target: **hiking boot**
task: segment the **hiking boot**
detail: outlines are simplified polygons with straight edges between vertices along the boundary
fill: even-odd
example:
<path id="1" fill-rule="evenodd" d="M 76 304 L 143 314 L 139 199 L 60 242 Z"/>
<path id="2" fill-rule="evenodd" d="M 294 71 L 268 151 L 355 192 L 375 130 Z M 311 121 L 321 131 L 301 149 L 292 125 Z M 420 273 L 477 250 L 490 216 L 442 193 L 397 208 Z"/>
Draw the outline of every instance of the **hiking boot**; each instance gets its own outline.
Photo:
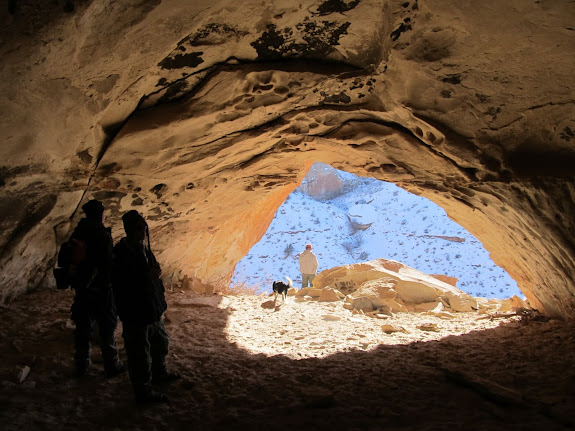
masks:
<path id="1" fill-rule="evenodd" d="M 146 393 L 135 395 L 135 399 L 137 403 L 145 404 L 158 403 L 164 403 L 168 402 L 168 398 L 165 394 L 152 390 L 145 392 Z"/>
<path id="2" fill-rule="evenodd" d="M 158 373 L 154 373 L 152 379 L 152 383 L 165 383 L 181 379 L 181 375 L 180 374 L 176 372 L 172 372 L 165 370 L 163 371 Z"/>
<path id="3" fill-rule="evenodd" d="M 107 379 L 108 378 L 112 378 L 117 376 L 125 372 L 126 372 L 127 368 L 125 364 L 120 361 L 118 361 L 112 365 L 108 366 L 105 366 L 105 371 Z"/>

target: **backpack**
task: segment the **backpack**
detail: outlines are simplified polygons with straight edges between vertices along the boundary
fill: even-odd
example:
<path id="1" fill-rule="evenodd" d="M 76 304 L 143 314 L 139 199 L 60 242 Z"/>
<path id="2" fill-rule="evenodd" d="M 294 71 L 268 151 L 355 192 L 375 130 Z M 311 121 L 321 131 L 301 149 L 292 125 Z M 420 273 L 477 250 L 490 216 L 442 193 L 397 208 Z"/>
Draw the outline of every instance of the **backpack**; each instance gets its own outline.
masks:
<path id="1" fill-rule="evenodd" d="M 56 282 L 57 289 L 62 290 L 68 289 L 79 275 L 79 269 L 82 263 L 86 260 L 87 252 L 87 247 L 84 241 L 76 238 L 72 238 L 62 244 L 58 253 L 57 266 L 53 271 Z"/>

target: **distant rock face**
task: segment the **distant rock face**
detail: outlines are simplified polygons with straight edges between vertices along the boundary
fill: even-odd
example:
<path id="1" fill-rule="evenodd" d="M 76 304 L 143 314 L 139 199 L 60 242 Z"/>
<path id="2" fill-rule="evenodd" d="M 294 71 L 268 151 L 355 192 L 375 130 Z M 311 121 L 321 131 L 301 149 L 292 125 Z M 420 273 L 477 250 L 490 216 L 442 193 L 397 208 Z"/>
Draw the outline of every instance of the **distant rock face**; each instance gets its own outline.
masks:
<path id="1" fill-rule="evenodd" d="M 484 0 L 464 5 L 455 0 L 427 2 L 393 0 L 269 2 L 195 1 L 171 0 L 124 3 L 97 0 L 82 2 L 10 2 L 9 12 L 0 15 L 0 118 L 2 141 L 0 152 L 0 302 L 41 285 L 52 285 L 51 271 L 57 248 L 81 215 L 76 211 L 87 198 L 104 200 L 115 240 L 123 235 L 120 218 L 129 208 L 141 211 L 149 220 L 153 247 L 164 268 L 167 281 L 217 288 L 228 284 L 236 264 L 265 232 L 277 209 L 316 160 L 353 173 L 388 181 L 432 200 L 481 241 L 494 260 L 516 280 L 532 306 L 553 315 L 575 318 L 575 192 L 573 177 L 575 131 L 572 39 L 575 10 L 567 3 Z"/>
<path id="2" fill-rule="evenodd" d="M 333 199 L 349 191 L 355 185 L 350 181 L 346 181 L 339 176 L 336 169 L 322 163 L 317 163 L 312 165 L 306 176 L 298 188 L 298 190 L 314 199 L 321 201 Z"/>

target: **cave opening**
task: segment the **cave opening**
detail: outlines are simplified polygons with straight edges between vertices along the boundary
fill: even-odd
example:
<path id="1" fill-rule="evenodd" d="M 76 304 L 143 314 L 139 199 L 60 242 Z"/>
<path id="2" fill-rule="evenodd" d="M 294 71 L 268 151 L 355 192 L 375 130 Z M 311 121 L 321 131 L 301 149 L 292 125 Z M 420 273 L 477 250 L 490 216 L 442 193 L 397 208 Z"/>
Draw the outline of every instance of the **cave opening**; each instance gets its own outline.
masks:
<path id="1" fill-rule="evenodd" d="M 495 264 L 481 243 L 464 228 L 448 218 L 444 210 L 428 199 L 413 194 L 391 183 L 338 170 L 325 163 L 315 162 L 298 188 L 291 193 L 277 211 L 265 234 L 236 265 L 230 288 L 258 292 L 271 292 L 273 281 L 291 277 L 296 288 L 301 286 L 298 257 L 307 243 L 312 244 L 319 261 L 318 273 L 327 269 L 382 258 L 397 261 L 428 274 L 440 274 L 457 279 L 456 287 L 475 297 L 504 299 L 515 295 L 523 296 L 516 283 L 505 270 Z"/>

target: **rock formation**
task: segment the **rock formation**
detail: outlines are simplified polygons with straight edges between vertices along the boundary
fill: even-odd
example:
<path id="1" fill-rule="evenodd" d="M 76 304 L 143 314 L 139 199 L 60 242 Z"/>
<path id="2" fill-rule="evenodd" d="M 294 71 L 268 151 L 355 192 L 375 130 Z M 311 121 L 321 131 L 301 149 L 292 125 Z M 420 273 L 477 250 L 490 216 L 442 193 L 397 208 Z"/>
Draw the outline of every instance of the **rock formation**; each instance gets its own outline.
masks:
<path id="1" fill-rule="evenodd" d="M 14 0 L 1 14 L 0 47 L 1 176 L 0 301 L 41 285 L 49 285 L 57 246 L 80 216 L 76 208 L 90 197 L 105 201 L 116 240 L 122 236 L 120 215 L 133 207 L 148 217 L 157 254 L 170 281 L 190 280 L 191 284 L 215 287 L 227 285 L 236 264 L 265 231 L 279 206 L 317 160 L 343 170 L 388 181 L 432 200 L 481 241 L 496 262 L 511 274 L 534 307 L 556 316 L 575 318 L 575 270 L 573 170 L 575 131 L 573 56 L 575 9 L 569 0 L 528 2 L 522 0 L 469 2 L 439 0 L 431 2 L 380 0 L 275 2 L 269 1 L 123 1 L 85 0 L 34 3 Z"/>
<path id="2" fill-rule="evenodd" d="M 337 267 L 323 271 L 314 278 L 312 290 L 321 290 L 327 288 L 333 288 L 345 295 L 350 295 L 351 298 L 369 298 L 369 308 L 373 309 L 384 306 L 390 307 L 394 311 L 407 311 L 405 305 L 413 306 L 432 303 L 436 304 L 442 300 L 449 302 L 453 298 L 462 302 L 471 297 L 454 286 L 441 280 L 435 276 L 429 275 L 396 261 L 381 259 L 377 259 L 372 261 Z"/>
<path id="3" fill-rule="evenodd" d="M 316 300 L 320 302 L 337 302 L 345 299 L 344 308 L 379 318 L 390 316 L 394 313 L 422 312 L 439 317 L 453 318 L 453 312 L 478 312 L 483 313 L 494 312 L 487 317 L 507 312 L 536 314 L 538 310 L 532 310 L 527 302 L 516 296 L 502 300 L 494 298 L 474 297 L 456 288 L 452 277 L 434 274 L 427 274 L 396 261 L 384 259 L 377 259 L 367 262 L 340 266 L 322 271 L 313 279 L 313 286 L 291 291 L 290 294 L 300 298 Z"/>
<path id="4" fill-rule="evenodd" d="M 298 190 L 316 200 L 321 201 L 333 199 L 344 194 L 348 191 L 353 189 L 361 180 L 358 178 L 354 180 L 347 180 L 341 177 L 337 170 L 328 165 L 321 163 L 314 163 L 309 170 L 298 188 Z"/>

